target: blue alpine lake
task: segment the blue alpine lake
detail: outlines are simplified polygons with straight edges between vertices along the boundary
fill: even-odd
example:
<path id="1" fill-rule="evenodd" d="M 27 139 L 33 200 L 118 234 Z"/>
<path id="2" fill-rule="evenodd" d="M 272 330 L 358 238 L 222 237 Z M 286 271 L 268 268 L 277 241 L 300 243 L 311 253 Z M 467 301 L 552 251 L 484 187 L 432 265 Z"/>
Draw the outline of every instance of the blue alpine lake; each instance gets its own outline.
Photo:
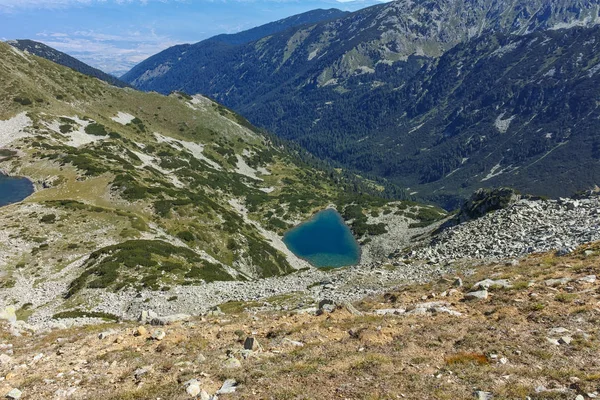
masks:
<path id="1" fill-rule="evenodd" d="M 0 207 L 3 206 L 21 201 L 30 195 L 34 192 L 34 187 L 31 181 L 25 178 L 17 177 L 11 177 L 0 174 Z"/>
<path id="2" fill-rule="evenodd" d="M 284 244 L 297 256 L 306 260 L 315 267 L 341 267 L 359 264 L 360 258 L 360 246 L 338 212 L 332 209 L 326 209 L 316 214 L 309 220 L 288 231 L 283 238 Z"/>

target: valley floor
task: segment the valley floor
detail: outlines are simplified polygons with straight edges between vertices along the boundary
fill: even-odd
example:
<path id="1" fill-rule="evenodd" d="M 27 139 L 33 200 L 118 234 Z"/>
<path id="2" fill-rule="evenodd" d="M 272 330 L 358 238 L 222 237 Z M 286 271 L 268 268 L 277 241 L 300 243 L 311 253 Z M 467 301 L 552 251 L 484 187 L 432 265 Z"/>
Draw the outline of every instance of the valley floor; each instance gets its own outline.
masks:
<path id="1" fill-rule="evenodd" d="M 294 297 L 279 296 L 266 300 L 288 311 L 260 311 L 262 304 L 231 302 L 221 306 L 222 313 L 216 312 L 163 326 L 144 326 L 131 322 L 88 326 L 14 337 L 3 331 L 0 341 L 0 395 L 17 388 L 25 399 L 186 399 L 197 395 L 204 400 L 221 389 L 220 399 L 461 399 L 466 398 L 493 399 L 594 399 L 600 390 L 600 332 L 598 326 L 600 312 L 600 242 L 582 246 L 565 257 L 550 253 L 531 255 L 517 262 L 472 264 L 460 272 L 461 280 L 449 273 L 427 283 L 396 286 L 381 295 L 369 296 L 353 304 L 321 305 L 321 312 L 306 312 Z"/>

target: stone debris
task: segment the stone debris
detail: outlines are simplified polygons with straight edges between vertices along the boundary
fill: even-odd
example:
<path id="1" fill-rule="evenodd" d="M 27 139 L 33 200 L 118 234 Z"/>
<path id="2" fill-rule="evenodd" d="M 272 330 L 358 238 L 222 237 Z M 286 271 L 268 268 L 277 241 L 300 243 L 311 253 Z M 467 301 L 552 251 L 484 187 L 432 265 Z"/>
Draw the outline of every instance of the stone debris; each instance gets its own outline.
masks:
<path id="1" fill-rule="evenodd" d="M 191 316 L 187 314 L 174 314 L 176 315 L 171 315 L 158 317 L 158 316 L 151 319 L 150 324 L 152 325 L 159 326 L 170 325 L 176 322 L 190 320 Z"/>
<path id="2" fill-rule="evenodd" d="M 408 259 L 432 260 L 434 262 L 448 261 L 468 258 L 477 259 L 506 259 L 525 256 L 530 253 L 560 250 L 566 254 L 581 244 L 600 240 L 600 197 L 593 195 L 582 199 L 535 200 L 521 199 L 506 208 L 490 212 L 475 220 L 470 220 L 443 230 L 428 243 L 406 255 Z"/>

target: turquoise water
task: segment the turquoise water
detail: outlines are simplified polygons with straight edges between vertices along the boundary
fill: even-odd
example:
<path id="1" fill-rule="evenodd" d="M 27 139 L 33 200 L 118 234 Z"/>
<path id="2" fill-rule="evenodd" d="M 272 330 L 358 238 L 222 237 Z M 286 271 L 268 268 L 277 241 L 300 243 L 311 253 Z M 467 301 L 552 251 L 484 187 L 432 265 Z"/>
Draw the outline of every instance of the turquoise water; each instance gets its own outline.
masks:
<path id="1" fill-rule="evenodd" d="M 360 247 L 349 228 L 344 222 L 339 213 L 331 208 L 318 213 L 308 221 L 299 225 L 286 233 L 283 240 L 286 245 L 295 255 L 306 260 L 314 266 L 319 267 L 340 267 L 359 264 L 360 258 Z"/>
<path id="2" fill-rule="evenodd" d="M 34 188 L 32 182 L 25 178 L 13 177 L 4 176 L 0 174 L 0 207 L 23 200 L 34 192 Z"/>

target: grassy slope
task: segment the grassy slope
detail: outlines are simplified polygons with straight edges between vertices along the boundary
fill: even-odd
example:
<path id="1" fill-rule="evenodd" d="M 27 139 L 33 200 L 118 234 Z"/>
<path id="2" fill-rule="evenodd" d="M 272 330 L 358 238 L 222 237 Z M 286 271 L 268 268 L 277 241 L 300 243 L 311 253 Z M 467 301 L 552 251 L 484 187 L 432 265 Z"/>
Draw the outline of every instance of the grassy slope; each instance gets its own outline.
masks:
<path id="1" fill-rule="evenodd" d="M 33 275 L 41 282 L 65 277 L 53 273 L 62 271 L 67 275 L 81 276 L 74 287 L 149 287 L 153 289 L 179 284 L 197 284 L 199 280 L 244 279 L 276 275 L 293 271 L 290 260 L 266 241 L 261 229 L 280 232 L 330 203 L 341 207 L 357 199 L 352 188 L 341 180 L 303 164 L 283 148 L 273 145 L 240 117 L 210 100 L 174 94 L 170 96 L 119 89 L 37 57 L 25 55 L 0 42 L 0 67 L 3 76 L 0 87 L 0 120 L 7 120 L 25 111 L 32 122 L 25 130 L 29 136 L 8 145 L 19 155 L 0 163 L 0 167 L 12 174 L 31 177 L 35 182 L 45 182 L 51 187 L 38 191 L 23 203 L 0 209 L 0 220 L 5 226 L 4 235 L 15 240 L 0 245 L 5 254 L 2 286 L 9 288 Z M 96 250 L 128 241 L 112 259 L 92 258 L 86 263 L 87 271 L 81 275 L 76 264 Z M 166 251 L 152 251 L 152 240 L 161 240 L 177 247 Z M 120 112 L 137 118 L 126 125 L 113 120 Z M 76 147 L 70 143 L 72 132 L 90 142 Z M 246 173 L 256 174 L 260 180 L 240 174 L 238 158 L 244 159 Z M 237 206 L 232 208 L 231 201 L 248 210 L 247 219 Z M 43 216 L 56 216 L 48 223 L 40 223 Z M 199 257 L 188 257 L 189 249 Z"/>
<path id="2" fill-rule="evenodd" d="M 75 368 L 74 379 L 79 380 L 77 396 L 84 398 L 91 393 L 109 399 L 188 398 L 182 382 L 198 377 L 203 388 L 214 393 L 226 378 L 234 378 L 241 383 L 237 393 L 221 397 L 229 399 L 303 399 L 312 398 L 388 399 L 397 398 L 457 399 L 473 398 L 473 390 L 490 391 L 498 399 L 573 399 L 578 394 L 592 393 L 599 390 L 598 282 L 587 284 L 575 281 L 580 277 L 600 273 L 600 245 L 596 243 L 582 247 L 571 256 L 557 257 L 551 254 L 532 255 L 517 265 L 475 265 L 473 275 L 464 278 L 465 287 L 446 297 L 440 295 L 452 288 L 453 277 L 430 284 L 401 287 L 380 297 L 366 299 L 356 305 L 366 315 L 354 317 L 344 309 L 320 316 L 279 313 L 247 313 L 242 310 L 255 304 L 232 304 L 222 307 L 231 314 L 219 319 L 214 317 L 166 327 L 167 338 L 160 342 L 148 340 L 149 334 L 134 336 L 135 325 L 112 325 L 116 332 L 109 339 L 99 340 L 96 335 L 108 326 L 94 326 L 23 338 L 3 338 L 13 344 L 16 364 L 31 363 L 34 355 L 42 352 L 47 355 L 35 364 L 35 372 L 8 374 L 0 389 L 19 387 L 31 398 L 50 398 L 58 388 L 66 388 L 67 376 L 56 378 L 57 373 L 65 373 Z M 400 307 L 420 303 L 434 292 L 438 300 L 448 301 L 452 308 L 462 313 L 459 317 L 441 313 L 417 316 L 378 316 L 370 314 L 376 309 Z M 474 282 L 490 277 L 508 279 L 514 286 L 510 289 L 492 289 L 488 300 L 464 302 L 463 295 Z M 240 370 L 223 369 L 226 351 L 233 350 L 238 359 L 243 339 L 253 332 L 264 350 L 243 361 Z M 571 277 L 573 282 L 553 287 L 545 284 L 545 279 Z M 546 338 L 567 335 L 574 339 L 570 344 L 554 345 Z M 148 368 L 147 374 L 136 380 L 133 372 L 142 367 Z M 559 326 L 571 332 L 554 336 L 549 330 Z M 270 301 L 295 304 L 293 298 L 279 298 Z M 294 346 L 289 340 L 304 343 L 303 347 Z M 205 362 L 198 362 L 199 353 L 207 357 Z M 554 391 L 535 392 L 541 386 Z M 3 365 L 0 369 L 5 375 L 10 368 Z M 43 379 L 52 379 L 48 385 Z"/>

